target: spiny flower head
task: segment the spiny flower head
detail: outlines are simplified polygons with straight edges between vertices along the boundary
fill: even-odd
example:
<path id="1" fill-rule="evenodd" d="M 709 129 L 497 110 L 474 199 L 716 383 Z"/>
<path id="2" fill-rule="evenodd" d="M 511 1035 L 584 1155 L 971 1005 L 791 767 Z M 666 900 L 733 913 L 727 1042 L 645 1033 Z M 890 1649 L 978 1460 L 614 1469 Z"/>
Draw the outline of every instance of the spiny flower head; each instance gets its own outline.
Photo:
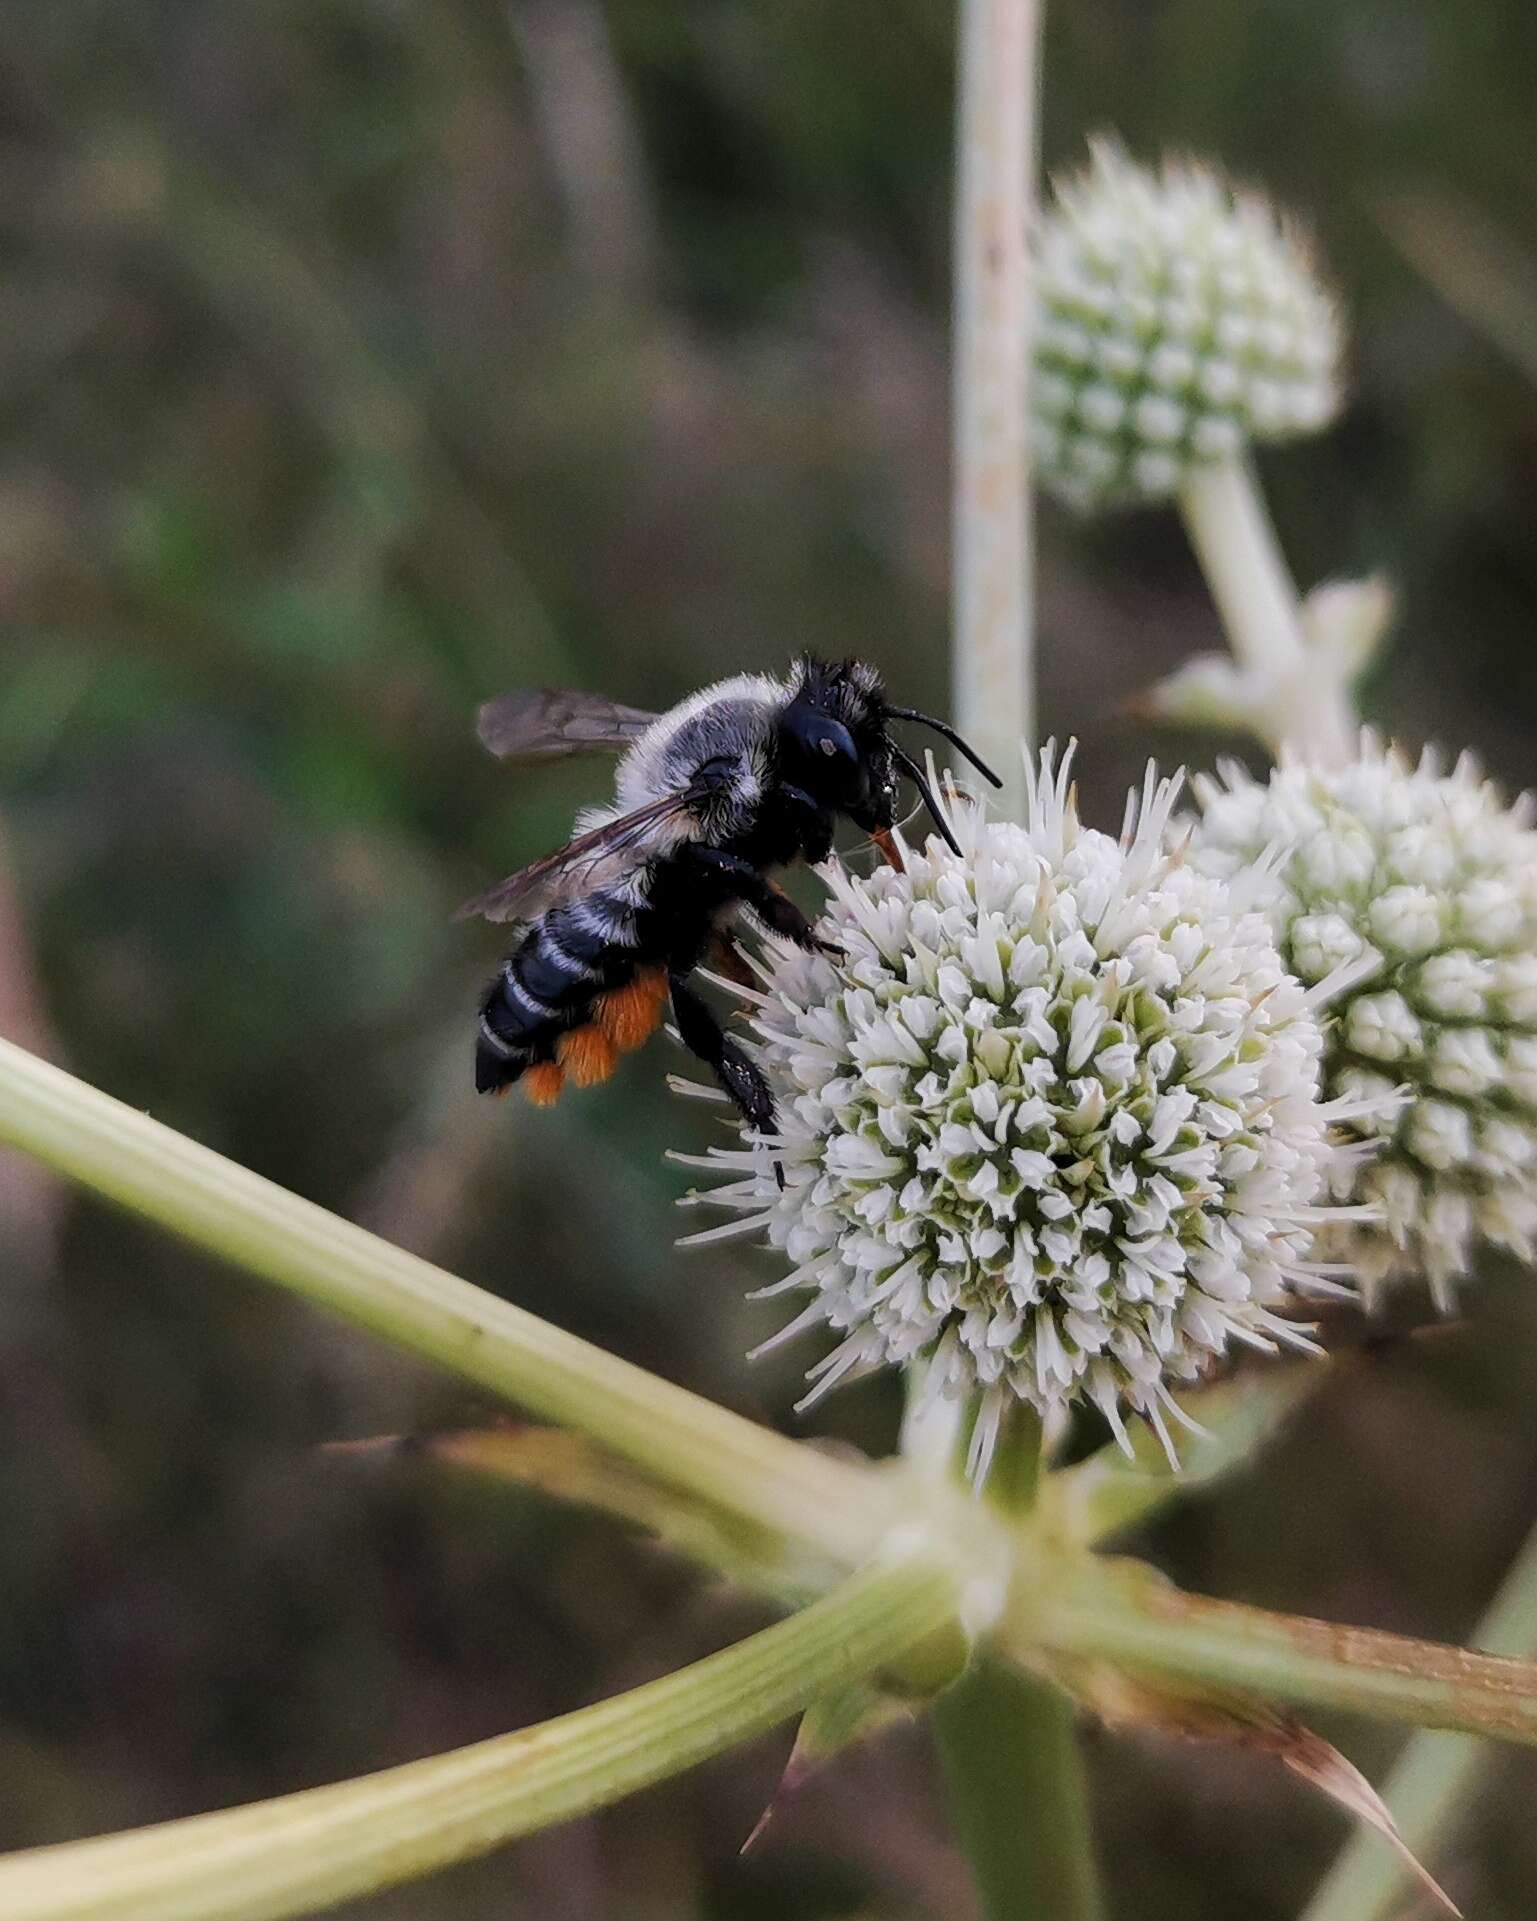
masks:
<path id="1" fill-rule="evenodd" d="M 1235 767 L 1195 785 L 1204 813 L 1190 856 L 1205 871 L 1220 875 L 1242 871 L 1259 848 L 1288 845 L 1272 914 L 1288 964 L 1303 982 L 1317 981 L 1346 962 L 1359 970 L 1355 988 L 1338 1006 L 1325 1057 L 1326 1086 L 1336 1094 L 1368 1097 L 1354 1126 L 1365 1138 L 1384 1141 L 1383 1152 L 1354 1169 L 1354 1192 L 1381 1214 L 1377 1224 L 1353 1223 L 1344 1235 L 1347 1251 L 1367 1281 L 1422 1267 L 1443 1306 L 1479 1237 L 1529 1257 L 1537 1237 L 1537 840 L 1529 798 L 1507 807 L 1466 756 L 1447 774 L 1429 752 L 1416 765 L 1366 735 L 1357 761 L 1327 771 L 1290 757 L 1263 783 Z M 1395 1114 L 1372 1109 L 1370 1097 L 1402 1084 L 1412 1097 Z"/>
<path id="2" fill-rule="evenodd" d="M 1119 840 L 1079 825 L 1067 779 L 1048 754 L 1031 778 L 1025 824 L 991 821 L 967 802 L 951 804 L 959 856 L 936 841 L 866 879 L 834 869 L 824 930 L 841 960 L 775 947 L 753 1025 L 778 1105 L 780 1135 L 702 1158 L 727 1184 L 694 1198 L 741 1214 L 695 1240 L 763 1232 L 794 1269 L 764 1294 L 805 1291 L 810 1301 L 774 1342 L 822 1326 L 838 1339 L 810 1372 L 817 1395 L 856 1370 L 924 1360 L 930 1392 L 982 1393 L 972 1465 L 980 1473 L 1011 1398 L 1049 1413 L 1087 1396 L 1123 1438 L 1122 1405 L 1148 1415 L 1166 1441 L 1171 1384 L 1194 1378 L 1234 1340 L 1265 1348 L 1306 1337 L 1284 1313 L 1292 1288 L 1319 1282 L 1306 1256 L 1322 1219 L 1339 1113 L 1319 1103 L 1319 1004 L 1330 983 L 1307 991 L 1289 976 L 1250 889 L 1198 874 L 1165 844 L 1177 783 L 1149 781 Z"/>
<path id="3" fill-rule="evenodd" d="M 1259 196 L 1237 193 L 1219 175 L 1196 165 L 1166 161 L 1158 173 L 1135 164 L 1113 143 L 1099 142 L 1084 173 L 1058 184 L 1040 236 L 1033 397 L 1035 458 L 1043 480 L 1060 496 L 1079 508 L 1169 497 L 1197 464 L 1236 456 L 1247 444 L 1311 433 L 1326 424 L 1338 407 L 1339 320 L 1297 233 Z"/>

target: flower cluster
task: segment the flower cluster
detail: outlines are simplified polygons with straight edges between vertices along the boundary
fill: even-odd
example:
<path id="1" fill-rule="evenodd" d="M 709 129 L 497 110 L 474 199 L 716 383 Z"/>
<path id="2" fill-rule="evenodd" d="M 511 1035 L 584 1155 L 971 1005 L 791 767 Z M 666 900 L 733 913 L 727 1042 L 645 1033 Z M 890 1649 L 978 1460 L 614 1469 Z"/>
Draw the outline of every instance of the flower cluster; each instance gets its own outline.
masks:
<path id="1" fill-rule="evenodd" d="M 1236 194 L 1219 176 L 1192 165 L 1166 163 L 1159 174 L 1135 165 L 1113 144 L 1099 143 L 1084 174 L 1058 185 L 1039 246 L 1033 448 L 1041 478 L 1061 497 L 1079 507 L 1168 497 L 1198 463 L 1234 456 L 1247 444 L 1313 432 L 1328 422 L 1337 407 L 1340 328 L 1332 300 L 1319 284 L 1302 242 L 1259 197 Z"/>
<path id="2" fill-rule="evenodd" d="M 763 1231 L 794 1267 L 768 1294 L 804 1290 L 811 1300 L 776 1341 L 824 1324 L 840 1341 L 810 1372 L 819 1393 L 858 1369 L 925 1358 L 931 1391 L 983 1394 L 972 1466 L 980 1473 L 1011 1397 L 1048 1412 L 1087 1396 L 1123 1438 L 1122 1405 L 1148 1416 L 1168 1446 L 1169 1383 L 1193 1379 L 1232 1342 L 1305 1344 L 1291 1290 L 1326 1284 L 1308 1261 L 1336 1156 L 1334 1125 L 1355 1107 L 1320 1103 L 1320 1004 L 1335 982 L 1304 988 L 1289 975 L 1248 883 L 1230 885 L 1195 871 L 1165 844 L 1177 783 L 1150 780 L 1120 839 L 1080 827 L 1063 767 L 1048 754 L 1031 778 L 1025 824 L 990 821 L 968 803 L 951 804 L 959 857 L 937 842 L 866 879 L 836 870 L 824 929 L 844 959 L 774 948 L 754 1024 L 779 1106 L 780 1136 L 714 1152 L 699 1163 L 730 1178 L 700 1199 L 743 1217 L 698 1239 Z"/>
<path id="3" fill-rule="evenodd" d="M 1330 1028 L 1325 1066 L 1330 1091 L 1367 1097 L 1404 1085 L 1412 1097 L 1395 1113 L 1357 1119 L 1363 1137 L 1383 1140 L 1383 1152 L 1355 1170 L 1355 1194 L 1378 1207 L 1380 1220 L 1343 1229 L 1343 1247 L 1368 1283 L 1408 1268 L 1423 1268 L 1443 1305 L 1479 1236 L 1529 1258 L 1537 1235 L 1537 837 L 1528 800 L 1508 808 L 1467 757 L 1447 774 L 1429 753 L 1415 766 L 1367 736 L 1355 761 L 1328 771 L 1290 757 L 1263 783 L 1234 768 L 1195 784 L 1204 815 L 1189 856 L 1204 871 L 1220 876 L 1244 872 L 1259 852 L 1280 842 L 1290 847 L 1273 916 L 1288 964 L 1303 982 L 1318 981 L 1346 962 L 1362 971 Z"/>

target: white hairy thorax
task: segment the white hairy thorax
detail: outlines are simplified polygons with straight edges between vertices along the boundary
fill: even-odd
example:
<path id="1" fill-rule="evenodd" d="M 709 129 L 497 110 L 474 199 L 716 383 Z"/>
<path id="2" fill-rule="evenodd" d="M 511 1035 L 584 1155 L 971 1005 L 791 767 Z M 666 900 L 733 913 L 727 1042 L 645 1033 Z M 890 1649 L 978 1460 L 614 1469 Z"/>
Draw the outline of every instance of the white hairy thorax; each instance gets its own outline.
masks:
<path id="1" fill-rule="evenodd" d="M 574 831 L 582 833 L 686 788 L 699 765 L 714 754 L 740 754 L 742 765 L 729 790 L 735 807 L 745 813 L 760 800 L 768 771 L 767 755 L 775 717 L 789 693 L 783 681 L 761 674 L 739 674 L 701 689 L 659 716 L 623 756 L 616 771 L 614 800 L 581 810 Z M 695 814 L 667 818 L 648 839 L 648 850 L 659 853 L 699 835 L 701 823 Z"/>

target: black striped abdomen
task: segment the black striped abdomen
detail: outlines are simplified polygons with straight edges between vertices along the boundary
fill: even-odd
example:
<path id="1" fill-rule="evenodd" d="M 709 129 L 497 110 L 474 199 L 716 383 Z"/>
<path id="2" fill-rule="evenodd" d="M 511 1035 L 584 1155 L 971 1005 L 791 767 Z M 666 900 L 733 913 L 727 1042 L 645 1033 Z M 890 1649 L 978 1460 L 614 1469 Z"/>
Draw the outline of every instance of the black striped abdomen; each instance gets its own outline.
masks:
<path id="1" fill-rule="evenodd" d="M 505 963 L 482 1001 L 476 1060 L 476 1087 L 482 1093 L 508 1088 L 532 1068 L 537 1070 L 528 1087 L 534 1099 L 555 1098 L 562 1078 L 555 1064 L 564 1038 L 588 1026 L 596 1001 L 612 990 L 623 987 L 635 975 L 637 959 L 626 937 L 634 926 L 629 908 L 613 897 L 601 894 L 551 910 L 532 926 Z"/>

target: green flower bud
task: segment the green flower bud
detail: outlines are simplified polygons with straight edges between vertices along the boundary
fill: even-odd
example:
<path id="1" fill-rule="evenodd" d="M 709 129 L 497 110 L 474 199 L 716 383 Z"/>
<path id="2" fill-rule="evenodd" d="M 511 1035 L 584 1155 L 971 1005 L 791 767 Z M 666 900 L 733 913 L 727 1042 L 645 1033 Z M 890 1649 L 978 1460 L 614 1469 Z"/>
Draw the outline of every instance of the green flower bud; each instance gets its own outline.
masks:
<path id="1" fill-rule="evenodd" d="M 1363 1108 L 1350 1130 L 1382 1151 L 1353 1165 L 1350 1197 L 1377 1208 L 1380 1219 L 1331 1229 L 1331 1238 L 1368 1283 L 1405 1270 L 1422 1269 L 1442 1304 L 1481 1239 L 1529 1258 L 1537 1247 L 1537 838 L 1529 799 L 1507 807 L 1466 756 L 1449 775 L 1428 754 L 1416 766 L 1367 736 L 1358 759 L 1334 770 L 1285 759 L 1266 783 L 1229 767 L 1222 782 L 1194 782 L 1205 815 L 1189 847 L 1192 864 L 1217 878 L 1245 872 L 1269 849 L 1284 848 L 1272 917 L 1288 966 L 1306 984 L 1353 963 L 1361 971 L 1353 992 L 1336 1002 L 1324 1060 L 1326 1091 L 1335 1096 L 1380 1096 L 1404 1087 L 1409 1099 L 1396 1110 Z"/>
<path id="2" fill-rule="evenodd" d="M 1044 221 L 1038 252 L 1039 303 L 1032 388 L 1034 455 L 1044 485 L 1079 509 L 1174 495 L 1194 465 L 1235 457 L 1250 443 L 1280 440 L 1319 430 L 1337 411 L 1341 333 L 1334 301 L 1321 286 L 1302 238 L 1259 196 L 1238 193 L 1218 175 L 1195 165 L 1166 161 L 1158 174 L 1135 164 L 1112 142 L 1098 142 L 1086 171 L 1058 184 Z"/>

